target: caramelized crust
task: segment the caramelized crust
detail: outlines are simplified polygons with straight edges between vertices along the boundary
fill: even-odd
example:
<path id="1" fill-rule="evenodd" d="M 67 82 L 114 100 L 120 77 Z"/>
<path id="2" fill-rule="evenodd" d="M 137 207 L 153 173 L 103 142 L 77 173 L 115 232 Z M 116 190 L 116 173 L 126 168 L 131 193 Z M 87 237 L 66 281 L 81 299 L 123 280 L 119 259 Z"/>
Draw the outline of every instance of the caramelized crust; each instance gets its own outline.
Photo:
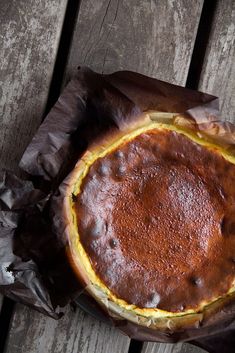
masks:
<path id="1" fill-rule="evenodd" d="M 80 240 L 98 277 L 117 297 L 141 308 L 158 308 L 171 312 L 178 312 L 197 307 L 201 303 L 226 294 L 231 287 L 235 276 L 235 165 L 224 159 L 217 151 L 201 146 L 182 134 L 172 131 L 158 129 L 143 133 L 93 163 L 82 183 L 81 190 L 74 203 Z"/>

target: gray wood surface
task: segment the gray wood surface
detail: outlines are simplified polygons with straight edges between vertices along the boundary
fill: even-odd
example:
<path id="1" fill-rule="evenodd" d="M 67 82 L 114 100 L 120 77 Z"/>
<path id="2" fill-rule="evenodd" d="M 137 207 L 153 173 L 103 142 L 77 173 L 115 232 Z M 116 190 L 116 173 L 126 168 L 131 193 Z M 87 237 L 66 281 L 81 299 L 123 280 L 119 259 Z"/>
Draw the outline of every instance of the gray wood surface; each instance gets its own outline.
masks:
<path id="1" fill-rule="evenodd" d="M 25 148 L 30 141 L 36 129 L 40 123 L 47 99 L 51 79 L 65 12 L 66 8 L 67 0 L 28 0 L 27 3 L 23 0 L 0 1 L 0 96 L 0 168 L 6 168 L 18 172 L 18 162 Z M 0 294 L 0 310 L 2 303 L 2 298 Z"/>
<path id="2" fill-rule="evenodd" d="M 25 148 L 30 141 L 37 127 L 39 126 L 48 96 L 48 92 L 52 75 L 66 7 L 67 0 L 9 0 L 0 2 L 0 104 L 0 168 L 6 168 L 12 170 L 17 171 L 18 162 Z"/>
<path id="3" fill-rule="evenodd" d="M 235 0 L 225 0 L 223 1 L 218 1 L 217 7 L 210 38 L 206 53 L 206 57 L 204 63 L 199 85 L 199 89 L 216 95 L 220 97 L 220 102 L 221 112 L 223 119 L 235 122 Z"/>
<path id="4" fill-rule="evenodd" d="M 202 6 L 203 0 L 190 1 L 184 0 L 174 1 L 170 0 L 160 1 L 138 0 L 101 0 L 97 1 L 86 0 L 81 3 L 79 19 L 75 33 L 68 66 L 68 73 L 72 74 L 78 65 L 86 65 L 100 72 L 108 73 L 118 70 L 132 70 L 178 84 L 184 85 L 186 80 Z"/>
<path id="5" fill-rule="evenodd" d="M 145 342 L 143 346 L 142 353 L 206 353 L 206 351 L 200 348 L 187 343 L 168 344 L 158 343 L 149 343 Z"/>
<path id="6" fill-rule="evenodd" d="M 58 321 L 47 318 L 40 314 L 35 315 L 33 311 L 23 305 L 19 305 L 15 313 L 5 353 L 66 353 L 127 353 L 129 346 L 129 340 L 125 335 L 120 335 L 117 330 L 99 322 L 78 309 L 74 314 L 68 306 L 66 315 Z"/>
<path id="7" fill-rule="evenodd" d="M 66 72 L 66 79 L 70 76 L 78 65 L 87 65 L 100 72 L 109 72 L 121 69 L 135 70 L 174 83 L 184 85 L 186 80 L 201 9 L 202 1 L 189 2 L 185 0 L 160 2 L 152 1 L 143 1 L 101 0 L 97 1 L 83 0 L 81 5 Z M 57 322 L 20 305 L 17 304 L 13 319 L 5 352 L 10 353 L 62 352 L 117 353 L 128 352 L 129 339 L 119 334 L 115 329 L 111 329 L 78 310 L 75 315 L 68 310 L 67 315 Z M 234 26 L 232 20 L 235 12 L 231 10 L 233 1 L 225 0 L 220 3 L 216 14 L 220 17 L 219 24 L 215 21 L 200 82 L 200 89 L 224 96 L 222 104 L 223 112 L 232 119 L 231 112 L 234 112 L 234 83 L 232 79 L 234 72 L 233 60 L 234 52 Z M 145 343 L 142 353 L 196 353 L 203 352 L 198 348 L 185 344 L 171 345 Z M 18 119 L 18 128 L 24 136 L 26 123 L 32 126 L 35 112 L 40 105 L 35 105 L 32 109 L 26 103 L 29 93 L 25 91 L 22 104 L 19 92 L 17 97 L 20 106 L 25 104 Z M 23 120 L 23 126 L 19 123 L 29 108 L 31 112 L 29 120 Z M 18 158 L 21 153 L 17 151 L 16 157 L 12 157 L 10 164 L 5 156 L 4 164 L 14 165 L 14 158 Z M 38 75 L 33 68 L 30 75 Z M 27 77 L 23 87 L 27 91 Z M 222 19 L 221 14 L 226 13 L 226 19 Z M 40 94 L 44 96 L 44 88 L 49 86 L 44 86 Z M 11 109 L 8 117 L 14 116 Z M 35 103 L 31 96 L 31 104 Z M 42 60 L 41 55 L 38 60 Z M 212 68 L 216 65 L 217 69 Z"/>

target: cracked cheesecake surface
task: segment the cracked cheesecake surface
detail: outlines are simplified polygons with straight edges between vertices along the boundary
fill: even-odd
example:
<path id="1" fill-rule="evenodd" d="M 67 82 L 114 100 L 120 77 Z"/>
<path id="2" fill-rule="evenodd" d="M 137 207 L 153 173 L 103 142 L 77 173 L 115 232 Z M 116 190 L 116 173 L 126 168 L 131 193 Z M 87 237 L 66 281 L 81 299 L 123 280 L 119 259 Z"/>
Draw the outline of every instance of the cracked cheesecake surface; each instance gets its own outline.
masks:
<path id="1" fill-rule="evenodd" d="M 226 294 L 233 285 L 235 274 L 235 165 L 223 157 L 216 148 L 201 145 L 181 133 L 166 129 L 153 129 L 144 132 L 126 141 L 93 162 L 83 177 L 79 191 L 74 199 L 73 208 L 76 215 L 76 223 L 80 241 L 98 278 L 112 293 L 117 298 L 141 308 L 151 309 L 156 308 L 169 312 L 181 312 L 197 308 L 201 305 Z"/>

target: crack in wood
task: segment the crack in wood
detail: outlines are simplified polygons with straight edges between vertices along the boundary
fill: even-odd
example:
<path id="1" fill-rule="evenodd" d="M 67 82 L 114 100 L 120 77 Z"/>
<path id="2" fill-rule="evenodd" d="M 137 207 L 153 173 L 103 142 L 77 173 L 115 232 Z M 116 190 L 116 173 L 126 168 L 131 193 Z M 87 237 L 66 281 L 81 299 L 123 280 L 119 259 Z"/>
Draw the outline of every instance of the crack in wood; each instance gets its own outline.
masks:
<path id="1" fill-rule="evenodd" d="M 55 103 L 60 93 L 62 87 L 66 65 L 68 58 L 69 53 L 77 18 L 79 13 L 80 1 L 76 0 L 68 0 L 67 8 L 65 13 L 64 22 L 62 28 L 61 34 L 60 41 L 57 54 L 52 78 L 49 91 L 48 98 L 45 110 L 43 116 L 44 118 L 48 113 L 49 111 Z"/>

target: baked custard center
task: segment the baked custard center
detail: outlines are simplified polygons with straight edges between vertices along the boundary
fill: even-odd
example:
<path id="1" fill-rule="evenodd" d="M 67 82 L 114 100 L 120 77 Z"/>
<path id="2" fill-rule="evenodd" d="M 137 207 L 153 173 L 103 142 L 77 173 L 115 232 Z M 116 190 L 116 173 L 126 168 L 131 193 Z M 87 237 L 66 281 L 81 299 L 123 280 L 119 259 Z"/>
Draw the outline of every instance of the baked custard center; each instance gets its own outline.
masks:
<path id="1" fill-rule="evenodd" d="M 124 144 L 115 151 L 95 161 L 82 183 L 81 191 L 77 196 L 75 207 L 77 215 L 80 240 L 90 259 L 93 269 L 105 285 L 119 298 L 143 308 L 158 308 L 172 312 L 197 307 L 201 302 L 215 298 L 226 293 L 231 286 L 235 273 L 235 229 L 231 225 L 231 219 L 235 219 L 235 167 L 216 152 L 199 145 L 181 134 L 165 130 L 157 131 L 147 132 Z"/>
<path id="2" fill-rule="evenodd" d="M 222 214 L 216 200 L 212 200 L 202 181 L 197 177 L 186 167 L 168 163 L 145 168 L 125 180 L 113 201 L 112 217 L 114 221 L 112 227 L 112 232 L 120 243 L 121 248 L 126 258 L 136 263 L 140 268 L 150 272 L 160 281 L 162 276 L 167 277 L 190 274 L 195 269 L 212 253 L 213 243 L 210 243 L 211 238 L 217 242 L 221 241 L 220 222 Z"/>

